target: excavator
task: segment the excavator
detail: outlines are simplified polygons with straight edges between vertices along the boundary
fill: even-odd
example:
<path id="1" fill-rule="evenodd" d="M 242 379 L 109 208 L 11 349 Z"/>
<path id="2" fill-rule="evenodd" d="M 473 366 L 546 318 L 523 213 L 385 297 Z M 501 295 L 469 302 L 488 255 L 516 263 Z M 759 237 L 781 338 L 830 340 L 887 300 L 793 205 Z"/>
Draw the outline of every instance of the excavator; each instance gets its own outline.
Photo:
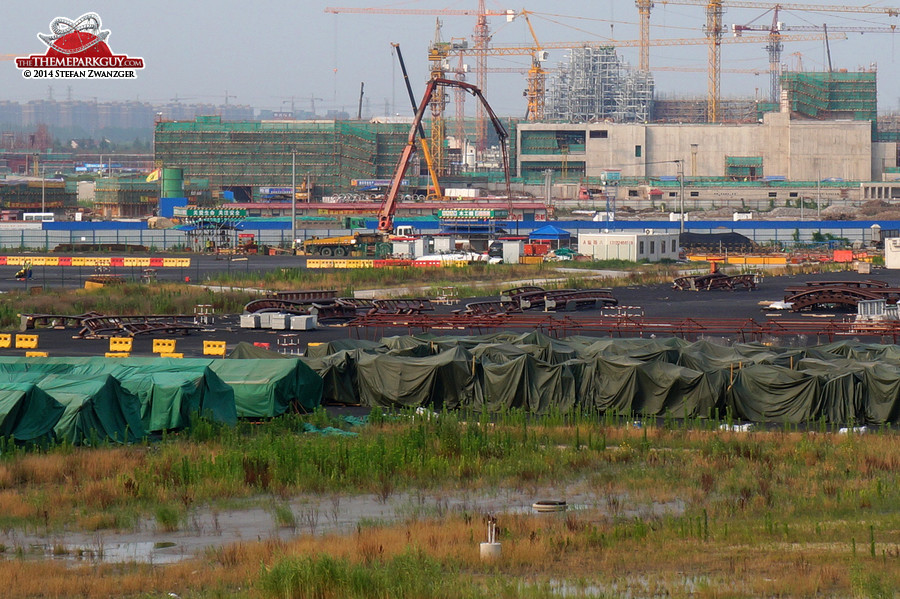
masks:
<path id="1" fill-rule="evenodd" d="M 506 144 L 508 133 L 478 87 L 466 82 L 433 77 L 428 83 L 422 99 L 418 106 L 409 134 L 379 211 L 377 229 L 371 232 L 357 232 L 351 235 L 325 238 L 312 238 L 303 242 L 302 247 L 303 254 L 327 257 L 343 257 L 351 254 L 369 256 L 375 256 L 378 249 L 391 241 L 394 234 L 393 218 L 398 206 L 400 188 L 409 166 L 412 156 L 416 149 L 416 139 L 418 134 L 424 140 L 424 133 L 420 127 L 426 110 L 435 90 L 440 86 L 460 88 L 476 97 L 482 104 L 499 138 L 504 171 L 507 199 L 511 197 L 508 149 Z M 427 144 L 423 143 L 423 148 L 434 188 L 439 191 L 440 186 L 427 149 Z"/>

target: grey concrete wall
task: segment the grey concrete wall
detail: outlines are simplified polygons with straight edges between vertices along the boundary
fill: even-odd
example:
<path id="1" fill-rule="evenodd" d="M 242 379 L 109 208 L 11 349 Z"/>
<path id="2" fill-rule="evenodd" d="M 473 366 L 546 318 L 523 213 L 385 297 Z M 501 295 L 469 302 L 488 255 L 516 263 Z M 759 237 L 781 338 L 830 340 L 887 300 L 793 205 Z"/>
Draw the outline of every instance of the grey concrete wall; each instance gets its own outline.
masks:
<path id="1" fill-rule="evenodd" d="M 818 177 L 860 181 L 869 181 L 880 177 L 880 170 L 874 168 L 870 123 L 863 121 L 812 121 L 790 120 L 786 113 L 770 113 L 765 115 L 763 123 L 749 124 L 628 124 L 606 123 L 576 124 L 521 124 L 517 129 L 521 148 L 521 136 L 530 130 L 569 130 L 586 132 L 586 149 L 584 154 L 569 154 L 569 161 L 584 159 L 587 177 L 599 177 L 605 169 L 621 169 L 622 177 L 635 177 L 677 175 L 678 169 L 672 161 L 684 160 L 685 176 L 725 176 L 725 156 L 762 156 L 764 175 L 780 175 L 795 181 L 816 181 Z M 560 161 L 560 155 L 520 155 L 517 159 L 531 162 Z M 591 137 L 591 131 L 607 131 L 607 138 Z M 635 146 L 641 146 L 641 156 L 635 156 Z M 890 148 L 879 148 L 879 154 L 889 152 Z M 691 153 L 696 143 L 696 154 Z"/>

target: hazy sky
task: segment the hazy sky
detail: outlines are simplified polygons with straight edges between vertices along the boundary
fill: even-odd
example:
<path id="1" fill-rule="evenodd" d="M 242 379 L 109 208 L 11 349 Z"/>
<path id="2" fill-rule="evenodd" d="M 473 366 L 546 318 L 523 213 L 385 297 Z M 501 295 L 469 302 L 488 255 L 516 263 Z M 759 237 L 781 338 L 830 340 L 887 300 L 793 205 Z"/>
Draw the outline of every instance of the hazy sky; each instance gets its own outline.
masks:
<path id="1" fill-rule="evenodd" d="M 57 15 L 74 19 L 86 12 L 98 12 L 110 34 L 108 44 L 114 53 L 143 57 L 147 66 L 134 81 L 61 81 L 25 80 L 12 61 L 0 62 L 0 99 L 24 101 L 49 97 L 49 86 L 55 99 L 75 99 L 168 101 L 177 96 L 187 102 L 224 103 L 227 89 L 229 102 L 267 109 L 289 109 L 292 95 L 297 109 L 308 109 L 313 97 L 319 112 L 334 108 L 356 113 L 360 82 L 365 82 L 365 113 L 382 115 L 387 109 L 409 114 L 405 92 L 390 44 L 399 41 L 418 97 L 427 76 L 426 50 L 435 30 L 435 16 L 390 16 L 324 13 L 325 6 L 370 6 L 421 9 L 476 9 L 477 0 L 421 0 L 388 4 L 374 0 L 287 1 L 281 0 L 198 2 L 190 0 L 117 1 L 3 0 L 4 33 L 0 41 L 0 54 L 43 54 L 45 47 L 37 38 Z M 637 11 L 632 0 L 531 0 L 523 7 L 536 13 L 531 19 L 541 42 L 638 38 Z M 898 110 L 900 79 L 895 76 L 900 40 L 892 34 L 854 34 L 846 41 L 831 41 L 833 66 L 852 70 L 878 63 L 879 110 Z M 706 94 L 706 49 L 705 45 L 651 48 L 651 65 L 694 67 L 700 72 L 655 72 L 658 94 L 685 96 Z M 768 94 L 767 56 L 761 44 L 723 45 L 722 68 L 761 69 L 763 75 L 722 73 L 722 97 L 762 97 Z M 650 21 L 652 37 L 703 38 L 704 6 L 667 5 L 658 0 Z M 779 19 L 788 25 L 873 26 L 900 25 L 900 19 L 877 15 L 784 11 Z M 487 95 L 498 114 L 524 115 L 524 76 L 516 73 L 490 74 Z M 826 61 L 823 41 L 785 43 L 782 62 L 794 68 L 800 52 L 805 70 L 823 70 Z M 527 44 L 531 39 L 524 20 L 489 19 L 496 44 Z M 447 16 L 443 18 L 443 39 L 472 36 L 474 16 Z M 770 23 L 772 18 L 765 10 L 726 9 L 724 23 Z M 490 67 L 516 68 L 528 65 L 527 57 L 490 58 Z M 632 64 L 637 64 L 637 48 L 624 48 L 619 53 Z M 488 0 L 489 10 L 522 9 L 522 5 L 507 5 Z M 883 5 L 879 3 L 818 0 L 818 4 Z M 565 50 L 551 51 L 549 67 L 564 58 Z"/>

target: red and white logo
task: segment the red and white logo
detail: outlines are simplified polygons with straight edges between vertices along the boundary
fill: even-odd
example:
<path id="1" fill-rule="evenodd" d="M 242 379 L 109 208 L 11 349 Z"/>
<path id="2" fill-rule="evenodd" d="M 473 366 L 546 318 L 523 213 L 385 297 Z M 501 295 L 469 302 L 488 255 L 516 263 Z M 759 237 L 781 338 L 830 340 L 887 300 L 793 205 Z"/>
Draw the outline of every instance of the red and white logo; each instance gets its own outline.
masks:
<path id="1" fill-rule="evenodd" d="M 56 17 L 50 24 L 50 33 L 40 33 L 36 36 L 48 47 L 45 55 L 33 55 L 17 58 L 16 63 L 24 78 L 57 79 L 55 78 L 104 79 L 136 78 L 136 71 L 144 68 L 143 58 L 114 54 L 106 43 L 111 31 L 103 30 L 99 15 L 92 12 L 85 14 L 74 20 L 63 17 Z"/>

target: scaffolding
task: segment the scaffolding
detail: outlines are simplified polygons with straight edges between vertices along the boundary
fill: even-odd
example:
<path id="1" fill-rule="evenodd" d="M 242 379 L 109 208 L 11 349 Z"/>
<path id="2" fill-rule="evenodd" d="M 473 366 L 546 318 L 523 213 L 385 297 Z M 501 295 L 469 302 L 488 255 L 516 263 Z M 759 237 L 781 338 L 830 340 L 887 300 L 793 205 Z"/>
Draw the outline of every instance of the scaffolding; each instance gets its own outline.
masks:
<path id="1" fill-rule="evenodd" d="M 225 122 L 216 116 L 199 118 L 190 122 L 158 122 L 154 133 L 156 160 L 164 164 L 183 168 L 186 177 L 208 178 L 215 195 L 224 190 L 233 190 L 237 200 L 249 201 L 259 187 L 292 185 L 292 160 L 295 159 L 297 180 L 308 176 L 316 196 L 326 196 L 351 189 L 353 179 L 390 179 L 408 135 L 409 123 L 377 123 L 354 121 L 253 121 Z"/>
<path id="2" fill-rule="evenodd" d="M 585 48 L 572 49 L 567 61 L 560 64 L 556 75 L 551 79 L 548 89 L 546 115 L 548 119 L 566 122 L 587 122 L 601 120 L 609 120 L 615 122 L 647 122 L 650 117 L 654 88 L 652 75 L 647 72 L 634 70 L 618 58 L 613 47 Z"/>
<path id="3" fill-rule="evenodd" d="M 96 179 L 95 186 L 94 210 L 101 216 L 109 218 L 130 218 L 147 216 L 156 210 L 160 194 L 160 187 L 158 182 L 147 182 L 145 176 L 118 176 Z M 184 182 L 184 192 L 193 205 L 204 206 L 210 203 L 209 182 L 200 178 L 193 178 Z"/>
<path id="4" fill-rule="evenodd" d="M 658 98 L 654 99 L 652 121 L 660 123 L 690 123 L 695 124 L 708 122 L 707 98 L 695 97 L 693 98 Z M 719 101 L 718 110 L 719 122 L 738 123 L 750 123 L 757 122 L 761 119 L 764 112 L 772 112 L 771 104 L 748 99 L 723 99 Z"/>
<path id="5" fill-rule="evenodd" d="M 876 74 L 873 70 L 859 72 L 783 72 L 781 76 L 782 94 L 786 93 L 791 112 L 793 117 L 821 120 L 849 119 L 875 122 L 877 117 L 877 93 Z"/>

